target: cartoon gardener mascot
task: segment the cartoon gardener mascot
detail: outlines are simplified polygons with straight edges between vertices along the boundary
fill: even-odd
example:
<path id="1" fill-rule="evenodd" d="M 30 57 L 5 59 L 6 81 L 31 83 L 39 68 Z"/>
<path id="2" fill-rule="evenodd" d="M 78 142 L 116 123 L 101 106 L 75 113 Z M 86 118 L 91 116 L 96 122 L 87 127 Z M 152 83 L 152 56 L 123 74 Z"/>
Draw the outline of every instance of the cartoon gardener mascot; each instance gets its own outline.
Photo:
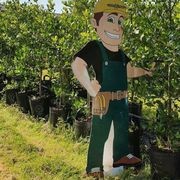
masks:
<path id="1" fill-rule="evenodd" d="M 95 40 L 88 43 L 75 55 L 75 59 L 72 64 L 72 68 L 75 76 L 93 98 L 92 112 L 93 116 L 92 123 L 92 127 L 86 168 L 87 176 L 97 177 L 104 177 L 103 158 L 104 146 L 109 134 L 112 122 L 114 128 L 113 151 L 113 167 L 124 166 L 134 166 L 142 162 L 141 160 L 129 153 L 128 146 L 128 113 L 127 90 L 127 77 L 132 78 L 147 75 L 151 76 L 152 72 L 151 71 L 152 69 L 148 71 L 141 68 L 131 67 L 130 60 L 119 46 L 121 42 L 123 33 L 123 22 L 127 15 L 127 8 L 122 0 L 100 0 L 95 4 L 94 16 L 91 22 L 100 39 L 100 41 Z M 93 80 L 90 79 L 87 69 L 92 66 L 96 74 L 96 78 Z"/>

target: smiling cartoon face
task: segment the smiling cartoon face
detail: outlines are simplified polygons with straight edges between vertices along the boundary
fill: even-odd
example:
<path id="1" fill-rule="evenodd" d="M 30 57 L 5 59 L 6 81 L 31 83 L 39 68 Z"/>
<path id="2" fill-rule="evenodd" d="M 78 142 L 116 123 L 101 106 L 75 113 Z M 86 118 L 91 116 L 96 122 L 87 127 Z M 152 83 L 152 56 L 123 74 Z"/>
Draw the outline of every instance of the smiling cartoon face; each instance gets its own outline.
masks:
<path id="1" fill-rule="evenodd" d="M 124 19 L 122 15 L 121 14 L 113 13 L 103 13 L 103 15 L 100 20 L 98 25 L 94 19 L 92 22 L 93 25 L 96 30 L 98 35 L 103 43 L 104 43 L 111 46 L 118 46 L 121 42 L 123 31 L 123 23 Z"/>

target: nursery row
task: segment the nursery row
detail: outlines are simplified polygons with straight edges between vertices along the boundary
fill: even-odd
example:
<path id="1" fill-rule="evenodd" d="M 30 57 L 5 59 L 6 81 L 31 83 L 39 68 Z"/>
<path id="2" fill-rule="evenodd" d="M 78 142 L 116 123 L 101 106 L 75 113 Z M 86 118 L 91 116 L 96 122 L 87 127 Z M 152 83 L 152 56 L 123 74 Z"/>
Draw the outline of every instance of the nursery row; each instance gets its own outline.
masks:
<path id="1" fill-rule="evenodd" d="M 17 84 L 20 79 L 20 77 L 11 78 L 7 78 L 5 74 L 0 75 L 1 79 L 0 86 L 1 87 L 0 92 L 1 90 L 1 98 L 3 98 L 8 105 L 16 104 L 19 106 L 23 113 L 28 113 L 37 118 L 43 118 L 45 122 L 49 119 L 50 123 L 53 127 L 57 127 L 58 123 L 58 119 L 61 118 L 66 122 L 72 125 L 75 120 L 80 121 L 85 121 L 87 120 L 81 120 L 87 116 L 89 107 L 83 105 L 86 105 L 87 93 L 85 90 L 81 89 L 74 89 L 74 92 L 76 92 L 76 95 L 73 95 L 74 99 L 71 96 L 67 97 L 64 96 L 63 98 L 59 99 L 55 96 L 55 94 L 51 89 L 52 83 L 50 79 L 46 79 L 48 78 L 47 74 L 44 79 L 43 77 L 42 84 L 42 93 L 40 97 L 38 93 L 38 87 L 34 89 L 27 89 L 24 91 L 19 90 L 21 89 L 6 89 L 6 85 L 7 85 L 10 79 L 17 82 Z M 87 136 L 89 132 L 89 130 L 83 135 L 82 133 L 82 136 Z M 74 104 L 73 101 L 73 100 L 77 100 L 76 101 Z M 73 103 L 76 107 L 72 106 Z"/>

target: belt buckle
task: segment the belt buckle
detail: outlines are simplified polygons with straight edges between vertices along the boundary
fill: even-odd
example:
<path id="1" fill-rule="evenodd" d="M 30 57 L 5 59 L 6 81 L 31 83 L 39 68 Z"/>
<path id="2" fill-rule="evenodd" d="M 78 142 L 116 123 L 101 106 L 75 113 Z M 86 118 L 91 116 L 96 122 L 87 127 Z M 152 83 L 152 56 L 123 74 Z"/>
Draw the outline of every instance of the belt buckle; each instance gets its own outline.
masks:
<path id="1" fill-rule="evenodd" d="M 124 95 L 124 91 L 119 91 L 117 92 L 118 94 L 118 100 L 121 100 L 122 99 Z"/>
<path id="2" fill-rule="evenodd" d="M 117 91 L 117 100 L 120 100 L 121 99 L 121 95 L 122 91 Z"/>

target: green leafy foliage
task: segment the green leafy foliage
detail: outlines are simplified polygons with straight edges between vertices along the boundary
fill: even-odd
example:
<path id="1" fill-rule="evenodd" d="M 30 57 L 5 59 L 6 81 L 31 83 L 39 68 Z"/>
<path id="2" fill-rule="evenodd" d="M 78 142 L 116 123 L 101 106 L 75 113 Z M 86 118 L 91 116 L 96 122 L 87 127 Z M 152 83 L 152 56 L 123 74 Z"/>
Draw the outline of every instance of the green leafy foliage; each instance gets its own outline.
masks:
<path id="1" fill-rule="evenodd" d="M 127 20 L 125 29 L 126 39 L 124 45 L 125 50 L 132 58 L 132 62 L 137 66 L 150 68 L 152 63 L 156 61 L 156 68 L 152 78 L 143 77 L 132 81 L 130 88 L 133 95 L 145 98 L 149 105 L 153 106 L 157 106 L 157 118 L 155 122 L 155 126 L 151 127 L 161 140 L 162 144 L 172 148 L 173 147 L 173 143 L 179 141 L 178 136 L 178 130 L 177 126 L 180 122 L 179 113 L 179 108 L 177 104 L 179 104 L 179 90 L 178 86 L 180 61 L 179 60 L 179 25 L 178 10 L 179 4 L 177 0 L 161 1 L 153 1 L 149 0 L 145 1 L 127 0 L 127 3 L 129 7 L 129 19 Z"/>
<path id="2" fill-rule="evenodd" d="M 178 77 L 179 72 L 178 71 L 179 67 L 178 56 L 179 58 L 178 49 L 179 47 L 178 42 L 179 36 L 178 29 L 178 25 L 179 19 L 176 18 L 176 13 L 175 8 L 177 5 L 177 1 L 174 0 L 170 1 L 149 1 L 151 0 L 144 1 L 128 0 L 129 12 L 129 18 L 126 23 L 125 30 L 125 37 L 124 48 L 131 58 L 133 63 L 138 66 L 143 67 L 150 68 L 152 63 L 152 62 L 156 62 L 156 69 L 152 78 L 141 78 L 138 83 L 135 84 L 135 87 L 132 87 L 132 91 L 136 91 L 136 96 L 143 96 L 147 98 L 153 96 L 157 96 L 162 98 L 166 95 L 166 91 L 168 84 L 167 80 L 168 72 L 168 65 L 173 63 L 172 75 L 171 79 L 173 82 L 173 86 L 175 89 L 174 94 L 177 98 Z"/>
<path id="3" fill-rule="evenodd" d="M 69 93 L 70 94 L 72 90 L 72 87 L 76 86 L 77 82 L 73 77 L 72 79 L 73 75 L 71 69 L 71 63 L 74 58 L 75 53 L 82 48 L 82 46 L 90 40 L 94 38 L 95 34 L 90 24 L 90 16 L 91 10 L 93 6 L 93 2 L 87 1 L 64 1 L 65 6 L 62 13 L 58 18 L 58 21 L 60 25 L 56 30 L 56 36 L 54 36 L 53 41 L 54 45 L 58 50 L 58 61 L 55 60 L 52 64 L 51 72 L 53 76 L 58 74 L 58 76 L 60 80 L 59 87 L 61 86 L 65 93 Z"/>

